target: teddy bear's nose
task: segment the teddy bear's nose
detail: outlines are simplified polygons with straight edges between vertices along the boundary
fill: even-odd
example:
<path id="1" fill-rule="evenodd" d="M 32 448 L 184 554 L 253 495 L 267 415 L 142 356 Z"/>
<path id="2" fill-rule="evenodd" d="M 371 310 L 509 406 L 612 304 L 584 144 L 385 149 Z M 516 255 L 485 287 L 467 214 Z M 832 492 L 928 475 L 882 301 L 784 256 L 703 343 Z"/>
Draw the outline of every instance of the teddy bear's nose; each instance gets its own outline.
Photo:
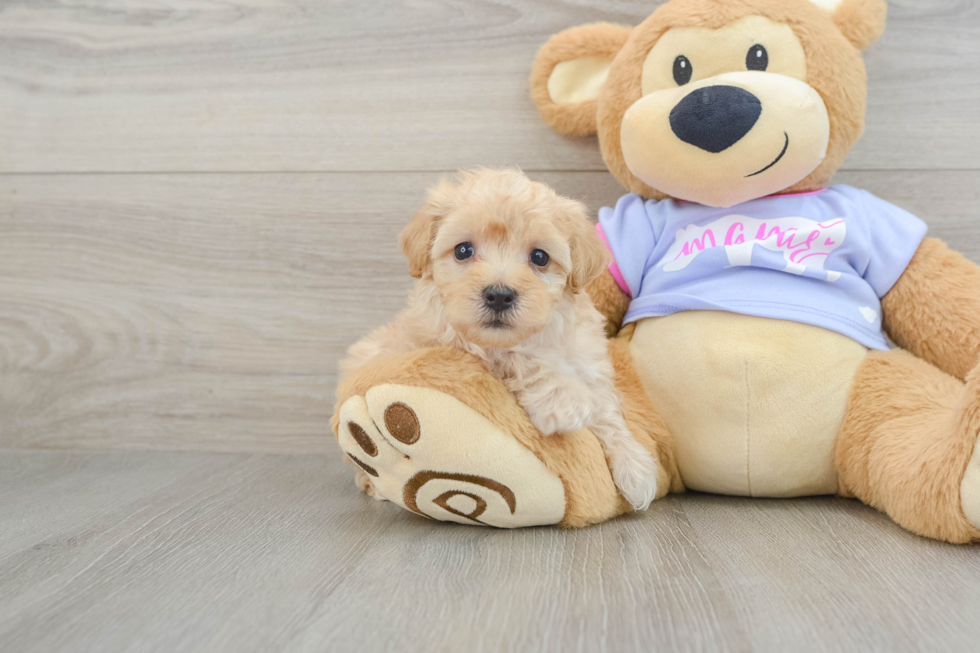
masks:
<path id="1" fill-rule="evenodd" d="M 722 152 L 741 140 L 754 126 L 762 112 L 761 102 L 755 95 L 738 87 L 723 85 L 716 85 L 698 89 L 690 93 L 673 108 L 669 117 L 672 130 L 678 138 L 685 142 L 712 153 Z"/>

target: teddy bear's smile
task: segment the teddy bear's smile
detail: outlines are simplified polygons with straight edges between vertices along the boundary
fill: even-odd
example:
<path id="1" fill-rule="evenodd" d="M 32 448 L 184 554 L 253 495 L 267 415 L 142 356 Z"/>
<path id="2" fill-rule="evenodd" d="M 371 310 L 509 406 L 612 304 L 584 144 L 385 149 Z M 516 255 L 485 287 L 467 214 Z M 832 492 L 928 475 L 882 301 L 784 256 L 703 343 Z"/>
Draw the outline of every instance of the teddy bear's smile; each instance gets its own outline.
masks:
<path id="1" fill-rule="evenodd" d="M 745 177 L 753 177 L 763 173 L 773 167 L 784 157 L 788 150 L 790 142 L 789 136 L 787 132 L 784 132 L 785 142 L 784 146 L 782 150 L 775 160 L 764 168 L 754 173 L 748 175 Z"/>

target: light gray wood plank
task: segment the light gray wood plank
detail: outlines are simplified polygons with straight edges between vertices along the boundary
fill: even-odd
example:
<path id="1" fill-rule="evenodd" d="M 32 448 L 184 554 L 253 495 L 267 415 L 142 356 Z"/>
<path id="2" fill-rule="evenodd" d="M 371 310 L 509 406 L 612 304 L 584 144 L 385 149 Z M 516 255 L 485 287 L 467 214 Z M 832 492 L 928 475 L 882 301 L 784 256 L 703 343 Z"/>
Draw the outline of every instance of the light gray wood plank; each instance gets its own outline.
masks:
<path id="1" fill-rule="evenodd" d="M 403 303 L 410 280 L 396 244 L 397 232 L 418 205 L 433 176 L 360 178 L 354 175 L 203 176 L 45 177 L 0 177 L 0 277 L 5 287 L 0 314 L 3 348 L 0 443 L 9 446 L 126 446 L 117 436 L 127 430 L 130 444 L 141 447 L 321 451 L 332 406 L 336 363 L 346 347 L 370 326 L 386 322 Z"/>
<path id="2" fill-rule="evenodd" d="M 26 520 L 36 539 L 21 541 L 0 558 L 0 650 L 21 652 L 156 651 L 166 652 L 503 650 L 578 651 L 666 650 L 687 651 L 973 651 L 980 632 L 980 561 L 976 548 L 944 545 L 909 535 L 872 510 L 854 502 L 833 499 L 755 500 L 689 495 L 657 502 L 649 512 L 583 530 L 529 529 L 512 532 L 434 523 L 358 493 L 338 456 L 260 456 L 152 452 L 148 453 L 0 452 L 0 470 L 29 466 L 40 480 L 19 490 L 3 486 L 4 499 L 35 499 L 40 509 L 25 514 L 0 512 L 0 531 Z M 54 510 L 61 494 L 102 497 L 106 507 L 68 524 Z M 171 479 L 150 490 L 133 469 L 157 470 Z M 105 479 L 100 487 L 91 486 L 93 469 Z"/>
<path id="3" fill-rule="evenodd" d="M 710 650 L 748 651 L 749 640 L 735 618 L 735 607 L 727 600 L 684 515 L 682 503 L 672 499 L 653 506 L 650 513 L 575 532 L 544 529 L 498 532 L 427 525 L 428 535 L 409 542 L 394 531 L 371 556 L 366 556 L 335 591 L 339 600 L 320 606 L 300 637 L 291 641 L 286 651 L 359 650 L 390 650 L 415 649 L 417 637 L 431 650 L 526 651 Z"/>
<path id="4" fill-rule="evenodd" d="M 328 591 L 396 514 L 386 511 L 369 512 L 357 492 L 350 491 L 350 471 L 335 457 L 258 457 L 209 455 L 208 459 L 225 459 L 208 474 L 189 475 L 144 499 L 135 497 L 73 530 L 50 536 L 0 561 L 0 650 L 112 651 L 117 650 L 271 650 L 262 641 L 276 636 L 276 627 L 310 599 L 307 592 Z M 105 475 L 115 483 L 115 490 L 100 491 L 107 502 L 127 493 L 130 461 L 138 454 L 100 454 Z M 187 464 L 188 454 L 141 454 L 179 469 Z M 76 489 L 87 491 L 84 478 L 75 477 Z M 66 454 L 33 453 L 55 461 Z"/>
<path id="5" fill-rule="evenodd" d="M 738 621 L 761 650 L 916 651 L 945 650 L 968 651 L 977 648 L 976 616 L 980 607 L 980 550 L 975 546 L 952 546 L 916 537 L 860 503 L 843 499 L 755 500 L 703 496 L 684 507 L 706 556 L 713 561 L 726 596 L 736 608 Z M 921 602 L 928 595 L 936 599 Z"/>
<path id="6" fill-rule="evenodd" d="M 578 24 L 601 21 L 637 24 L 660 3 L 647 0 L 561 2 L 513 0 L 341 1 L 293 0 L 164 0 L 154 3 L 6 3 L 0 18 L 0 172 L 148 171 L 437 170 L 482 164 L 518 164 L 530 169 L 604 170 L 594 139 L 569 139 L 552 134 L 539 119 L 529 97 L 527 80 L 534 53 L 553 33 Z M 977 169 L 980 165 L 980 88 L 974 63 L 980 56 L 980 17 L 973 3 L 942 0 L 892 0 L 888 32 L 867 54 L 870 91 L 867 135 L 846 164 L 853 169 Z"/>
<path id="7" fill-rule="evenodd" d="M 411 281 L 395 241 L 398 232 L 422 201 L 425 189 L 439 177 L 436 173 L 371 174 L 281 174 L 0 176 L 0 446 L 164 449 L 269 452 L 323 452 L 328 445 L 336 363 L 350 342 L 391 318 L 403 304 Z M 839 181 L 860 185 L 923 216 L 934 231 L 980 262 L 980 172 L 858 173 L 840 174 Z M 531 173 L 570 196 L 586 200 L 592 212 L 615 201 L 622 192 L 608 173 Z"/>
<path id="8" fill-rule="evenodd" d="M 54 537 L 65 537 L 87 524 L 97 522 L 105 516 L 156 493 L 171 485 L 188 482 L 200 482 L 222 468 L 245 457 L 174 454 L 168 457 L 156 457 L 133 453 L 119 453 L 89 456 L 71 455 L 49 455 L 0 448 L 0 562 L 12 554 Z"/>

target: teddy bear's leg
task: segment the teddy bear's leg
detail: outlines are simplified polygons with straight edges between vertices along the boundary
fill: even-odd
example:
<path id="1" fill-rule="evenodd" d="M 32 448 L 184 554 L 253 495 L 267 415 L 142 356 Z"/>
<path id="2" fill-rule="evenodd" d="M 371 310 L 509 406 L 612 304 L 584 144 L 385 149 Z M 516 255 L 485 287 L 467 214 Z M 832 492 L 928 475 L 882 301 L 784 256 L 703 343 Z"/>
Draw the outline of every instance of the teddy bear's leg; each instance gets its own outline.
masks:
<path id="1" fill-rule="evenodd" d="M 375 359 L 353 373 L 338 389 L 338 405 L 332 423 L 343 451 L 370 477 L 376 494 L 422 516 L 463 523 L 508 527 L 554 524 L 576 528 L 608 519 L 631 509 L 615 488 L 601 445 L 588 430 L 544 438 L 532 426 L 526 414 L 498 380 L 492 377 L 474 357 L 454 349 L 430 349 L 410 354 Z M 671 489 L 672 474 L 663 470 L 658 497 Z M 645 432 L 637 438 L 656 453 L 658 444 Z M 645 416 L 632 414 L 634 423 Z"/>
<path id="2" fill-rule="evenodd" d="M 980 366 L 968 374 L 964 384 L 904 350 L 871 352 L 857 372 L 844 421 L 838 437 L 835 455 L 841 495 L 855 497 L 885 512 L 905 528 L 924 536 L 956 543 L 980 541 L 980 454 L 976 453 L 980 424 Z"/>

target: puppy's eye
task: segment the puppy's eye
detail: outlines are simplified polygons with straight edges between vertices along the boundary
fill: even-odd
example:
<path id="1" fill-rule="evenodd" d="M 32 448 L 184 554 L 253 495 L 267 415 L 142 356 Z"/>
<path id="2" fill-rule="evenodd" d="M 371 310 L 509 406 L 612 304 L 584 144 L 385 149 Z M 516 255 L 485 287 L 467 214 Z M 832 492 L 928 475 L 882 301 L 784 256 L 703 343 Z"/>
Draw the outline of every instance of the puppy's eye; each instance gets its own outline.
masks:
<path id="1" fill-rule="evenodd" d="M 763 71 L 767 69 L 769 61 L 768 53 L 765 47 L 760 44 L 756 44 L 749 49 L 746 58 L 746 66 L 748 70 Z"/>
<path id="2" fill-rule="evenodd" d="M 475 251 L 472 243 L 465 242 L 457 245 L 454 249 L 454 255 L 457 260 L 462 261 L 470 258 L 474 255 Z"/>
<path id="3" fill-rule="evenodd" d="M 687 57 L 683 55 L 679 55 L 675 60 L 673 66 L 673 76 L 676 83 L 680 86 L 686 85 L 691 80 L 693 73 L 693 66 Z"/>
<path id="4" fill-rule="evenodd" d="M 549 263 L 550 259 L 549 255 L 544 251 L 540 249 L 534 249 L 530 255 L 530 262 L 534 265 L 541 267 L 545 266 Z"/>

